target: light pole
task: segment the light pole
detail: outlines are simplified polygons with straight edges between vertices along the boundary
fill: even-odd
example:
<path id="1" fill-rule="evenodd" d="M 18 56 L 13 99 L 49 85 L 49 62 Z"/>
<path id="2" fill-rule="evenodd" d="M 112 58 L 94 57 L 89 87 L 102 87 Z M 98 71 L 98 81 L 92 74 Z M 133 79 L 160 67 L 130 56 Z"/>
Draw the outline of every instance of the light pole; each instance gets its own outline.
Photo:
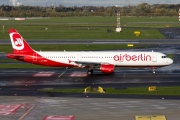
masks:
<path id="1" fill-rule="evenodd" d="M 4 32 L 4 24 L 3 26 L 3 34 Z"/>

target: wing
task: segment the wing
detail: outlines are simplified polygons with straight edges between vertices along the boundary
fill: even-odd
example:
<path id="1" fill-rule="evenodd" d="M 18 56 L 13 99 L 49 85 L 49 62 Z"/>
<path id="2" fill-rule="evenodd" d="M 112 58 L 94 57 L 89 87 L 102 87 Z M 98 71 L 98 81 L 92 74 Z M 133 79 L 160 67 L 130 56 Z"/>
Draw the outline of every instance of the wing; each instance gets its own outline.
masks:
<path id="1" fill-rule="evenodd" d="M 93 67 L 97 67 L 102 65 L 103 64 L 111 64 L 107 62 L 95 62 L 81 61 L 72 61 L 75 62 L 77 64 L 79 65 L 77 66 L 84 67 L 89 67 L 87 66 Z"/>

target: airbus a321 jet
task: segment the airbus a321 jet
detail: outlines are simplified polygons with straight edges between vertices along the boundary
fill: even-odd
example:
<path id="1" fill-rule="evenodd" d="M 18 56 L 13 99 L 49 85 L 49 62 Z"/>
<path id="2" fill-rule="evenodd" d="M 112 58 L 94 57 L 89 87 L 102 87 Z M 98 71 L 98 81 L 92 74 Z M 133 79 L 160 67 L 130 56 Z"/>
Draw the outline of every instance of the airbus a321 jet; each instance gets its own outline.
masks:
<path id="1" fill-rule="evenodd" d="M 167 57 L 165 54 L 157 52 L 145 52 L 141 51 L 137 52 L 131 51 L 115 51 L 117 52 L 109 51 L 110 52 L 104 51 L 85 51 L 87 52 L 81 51 L 70 51 L 72 52 L 63 51 L 59 52 L 55 51 L 40 51 L 40 52 L 33 50 L 18 32 L 18 31 L 14 29 L 11 29 L 8 31 L 9 33 L 13 49 L 13 52 L 5 55 L 9 58 L 14 59 L 26 62 L 39 65 L 57 67 L 72 67 L 87 68 L 87 74 L 93 74 L 93 70 L 96 69 L 100 70 L 103 73 L 113 73 L 116 66 L 117 67 L 151 67 L 153 71 L 153 73 L 155 73 L 155 69 L 156 67 L 160 67 L 167 66 L 173 63 L 173 60 Z"/>

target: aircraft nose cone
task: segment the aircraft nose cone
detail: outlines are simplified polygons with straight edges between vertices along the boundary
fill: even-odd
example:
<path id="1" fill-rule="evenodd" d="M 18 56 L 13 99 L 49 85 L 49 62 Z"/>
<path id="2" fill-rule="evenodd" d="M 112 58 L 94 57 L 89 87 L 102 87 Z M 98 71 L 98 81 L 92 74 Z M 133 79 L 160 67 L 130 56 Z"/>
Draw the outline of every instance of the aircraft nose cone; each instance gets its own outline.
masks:
<path id="1" fill-rule="evenodd" d="M 173 63 L 173 60 L 169 58 L 168 63 L 171 64 Z"/>

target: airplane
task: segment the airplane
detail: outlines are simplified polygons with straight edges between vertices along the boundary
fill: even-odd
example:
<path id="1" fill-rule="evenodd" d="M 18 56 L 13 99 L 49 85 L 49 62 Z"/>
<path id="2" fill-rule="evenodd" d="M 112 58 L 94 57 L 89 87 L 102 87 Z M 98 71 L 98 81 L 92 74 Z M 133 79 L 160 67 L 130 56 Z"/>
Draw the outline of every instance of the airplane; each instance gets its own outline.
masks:
<path id="1" fill-rule="evenodd" d="M 93 74 L 93 70 L 97 69 L 106 74 L 114 73 L 115 67 L 152 67 L 153 73 L 155 73 L 155 69 L 156 67 L 160 67 L 167 66 L 173 63 L 173 60 L 169 58 L 164 54 L 163 53 L 150 51 L 151 52 L 141 51 L 136 52 L 134 51 L 99 51 L 64 51 L 59 52 L 57 51 L 39 51 L 39 52 L 32 49 L 29 45 L 18 32 L 16 29 L 10 29 L 8 30 L 13 48 L 13 52 L 11 53 L 6 54 L 7 57 L 13 59 L 30 63 L 39 65 L 55 67 L 71 67 L 88 68 L 87 72 L 88 76 Z"/>

